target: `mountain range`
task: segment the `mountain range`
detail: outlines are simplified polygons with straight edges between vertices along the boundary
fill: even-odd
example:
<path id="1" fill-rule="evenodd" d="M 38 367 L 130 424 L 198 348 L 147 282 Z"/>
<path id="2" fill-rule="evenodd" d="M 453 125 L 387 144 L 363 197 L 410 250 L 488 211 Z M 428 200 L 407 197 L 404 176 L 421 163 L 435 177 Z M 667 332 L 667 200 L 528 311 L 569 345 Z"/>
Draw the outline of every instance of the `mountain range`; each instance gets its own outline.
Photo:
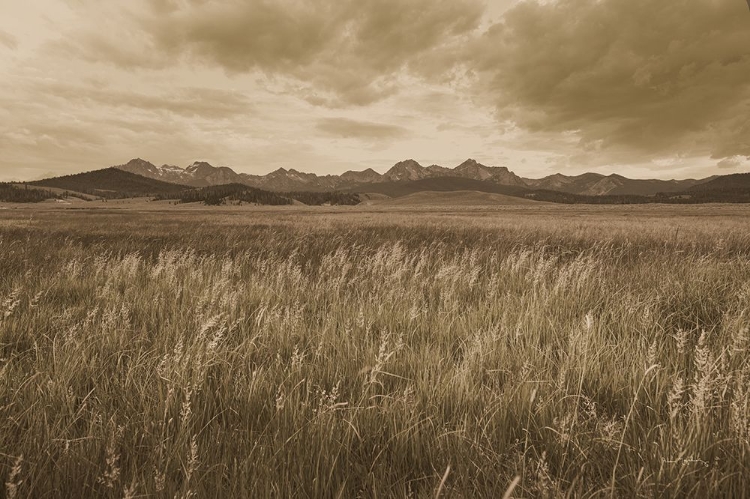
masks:
<path id="1" fill-rule="evenodd" d="M 0 200 L 23 199 L 38 201 L 40 194 L 28 195 L 28 188 L 45 190 L 42 197 L 72 195 L 85 198 L 110 198 L 145 197 L 211 204 L 233 203 L 272 204 L 352 204 L 407 197 L 405 203 L 424 200 L 424 194 L 429 193 L 437 200 L 466 202 L 469 197 L 483 200 L 513 198 L 518 201 L 588 204 L 699 203 L 750 203 L 750 173 L 735 174 L 683 180 L 631 179 L 616 174 L 608 175 L 590 173 L 574 176 L 557 174 L 538 179 L 523 178 L 503 166 L 487 166 L 470 159 L 451 169 L 437 165 L 423 166 L 411 159 L 399 162 L 382 174 L 370 169 L 323 176 L 282 168 L 263 176 L 238 173 L 227 167 L 215 167 L 206 162 L 196 162 L 184 168 L 168 165 L 158 166 L 141 159 L 134 159 L 125 164 L 98 170 L 15 185 L 6 185 Z M 457 193 L 475 193 L 467 197 Z"/>
<path id="2" fill-rule="evenodd" d="M 468 179 L 493 185 L 533 190 L 546 190 L 584 196 L 652 196 L 658 193 L 668 193 L 684 191 L 716 178 L 678 180 L 630 179 L 617 174 L 607 175 L 590 173 L 574 176 L 555 174 L 539 179 L 521 178 L 504 166 L 486 166 L 472 159 L 467 160 L 454 168 L 448 168 L 437 165 L 423 166 L 411 159 L 397 163 L 382 175 L 370 168 L 363 171 L 348 171 L 340 175 L 319 175 L 281 168 L 266 175 L 254 175 L 239 173 L 227 167 L 215 167 L 206 162 L 196 162 L 184 168 L 171 165 L 158 166 L 141 159 L 134 159 L 125 164 L 114 166 L 114 168 L 156 180 L 195 187 L 201 187 L 237 183 L 261 189 L 279 192 L 302 191 L 320 192 L 338 190 L 365 192 L 383 192 L 383 187 L 376 184 L 402 183 L 441 178 Z"/>

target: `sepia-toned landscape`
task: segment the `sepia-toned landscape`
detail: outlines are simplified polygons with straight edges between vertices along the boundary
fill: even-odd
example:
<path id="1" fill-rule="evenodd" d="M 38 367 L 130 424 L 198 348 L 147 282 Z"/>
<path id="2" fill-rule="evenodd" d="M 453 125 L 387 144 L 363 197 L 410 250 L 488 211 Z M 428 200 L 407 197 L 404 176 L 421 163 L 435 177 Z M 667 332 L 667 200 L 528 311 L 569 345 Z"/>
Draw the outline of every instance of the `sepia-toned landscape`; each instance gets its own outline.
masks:
<path id="1" fill-rule="evenodd" d="M 743 497 L 749 468 L 750 282 L 748 209 L 744 205 L 592 207 L 550 205 L 476 207 L 182 208 L 158 203 L 110 204 L 80 209 L 48 205 L 0 210 L 0 394 L 0 434 L 7 497 L 168 497 L 710 497 Z"/>
<path id="2" fill-rule="evenodd" d="M 750 499 L 750 0 L 34 0 L 0 5 L 0 499 L 266 499 Z"/>

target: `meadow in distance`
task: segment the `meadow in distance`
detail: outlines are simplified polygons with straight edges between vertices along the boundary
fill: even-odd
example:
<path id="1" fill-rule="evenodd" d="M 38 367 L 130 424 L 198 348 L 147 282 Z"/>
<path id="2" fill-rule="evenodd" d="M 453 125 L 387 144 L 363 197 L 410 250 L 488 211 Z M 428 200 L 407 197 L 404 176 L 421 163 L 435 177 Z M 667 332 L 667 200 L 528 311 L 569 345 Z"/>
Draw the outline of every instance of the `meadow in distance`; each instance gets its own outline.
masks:
<path id="1" fill-rule="evenodd" d="M 503 207 L 489 210 L 326 208 L 161 210 L 32 208 L 0 211 L 0 470 L 5 498 L 80 497 L 527 497 L 747 497 L 750 472 L 750 225 L 746 206 Z"/>

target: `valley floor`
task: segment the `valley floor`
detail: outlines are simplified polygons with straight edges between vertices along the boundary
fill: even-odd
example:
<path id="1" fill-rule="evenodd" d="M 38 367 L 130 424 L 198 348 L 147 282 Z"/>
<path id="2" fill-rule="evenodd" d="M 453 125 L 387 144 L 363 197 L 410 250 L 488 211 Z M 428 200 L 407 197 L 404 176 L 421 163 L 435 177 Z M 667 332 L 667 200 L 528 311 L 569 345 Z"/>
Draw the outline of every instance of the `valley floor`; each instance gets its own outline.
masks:
<path id="1" fill-rule="evenodd" d="M 746 205 L 657 206 L 505 205 L 498 206 L 212 207 L 132 200 L 0 206 L 0 346 L 0 473 L 7 497 L 497 497 L 659 497 L 746 497 L 750 464 L 750 207 Z"/>

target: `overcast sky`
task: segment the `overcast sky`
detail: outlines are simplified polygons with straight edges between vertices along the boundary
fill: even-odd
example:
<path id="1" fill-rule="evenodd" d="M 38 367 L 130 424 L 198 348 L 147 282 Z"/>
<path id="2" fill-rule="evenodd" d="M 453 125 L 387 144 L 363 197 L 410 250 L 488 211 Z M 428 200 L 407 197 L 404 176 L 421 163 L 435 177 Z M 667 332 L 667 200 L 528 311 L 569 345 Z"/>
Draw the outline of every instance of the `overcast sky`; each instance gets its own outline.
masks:
<path id="1" fill-rule="evenodd" d="M 521 176 L 540 177 L 553 173 L 616 172 L 633 177 L 682 178 L 750 171 L 750 14 L 746 0 L 221 0 L 134 0 L 111 2 L 96 0 L 0 0 L 0 180 L 29 179 L 106 167 L 140 157 L 154 163 L 186 166 L 197 159 L 258 175 L 283 167 L 323 174 L 371 168 L 381 172 L 403 158 L 452 167 L 470 157 L 488 165 L 507 166 Z"/>

